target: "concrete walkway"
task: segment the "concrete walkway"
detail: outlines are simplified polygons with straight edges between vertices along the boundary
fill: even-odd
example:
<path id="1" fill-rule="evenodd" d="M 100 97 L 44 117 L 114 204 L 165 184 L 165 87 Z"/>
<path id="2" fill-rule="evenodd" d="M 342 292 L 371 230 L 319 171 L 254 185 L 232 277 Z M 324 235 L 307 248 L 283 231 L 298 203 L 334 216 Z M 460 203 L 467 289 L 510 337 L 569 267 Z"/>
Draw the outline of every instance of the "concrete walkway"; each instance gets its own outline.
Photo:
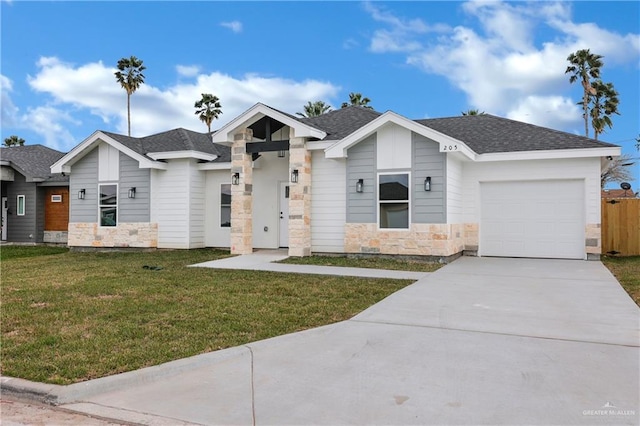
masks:
<path id="1" fill-rule="evenodd" d="M 193 424 L 327 425 L 348 424 L 489 424 L 520 425 L 579 424 L 640 424 L 640 311 L 601 262 L 523 259 L 461 258 L 396 293 L 348 321 L 71 386 L 50 388 L 45 392 L 67 409 L 141 424 L 168 425 Z"/>

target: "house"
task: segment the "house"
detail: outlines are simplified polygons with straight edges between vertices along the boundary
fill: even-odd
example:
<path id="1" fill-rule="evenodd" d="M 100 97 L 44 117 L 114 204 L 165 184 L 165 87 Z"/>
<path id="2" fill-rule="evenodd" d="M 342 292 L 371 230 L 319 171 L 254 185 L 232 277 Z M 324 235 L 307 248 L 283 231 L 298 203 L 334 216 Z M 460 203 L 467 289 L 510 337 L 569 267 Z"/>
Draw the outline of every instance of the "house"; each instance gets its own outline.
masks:
<path id="1" fill-rule="evenodd" d="M 603 158 L 620 155 L 620 147 L 591 139 L 490 115 L 412 120 L 390 111 L 383 113 L 356 106 L 336 110 L 317 117 L 300 118 L 258 103 L 209 136 L 180 128 L 141 139 L 97 131 L 52 165 L 52 172 L 70 174 L 71 208 L 69 246 L 187 248 L 206 247 L 227 247 L 235 254 L 250 253 L 253 249 L 288 247 L 290 256 L 305 256 L 315 253 L 333 253 L 455 257 L 464 252 L 484 256 L 534 257 L 586 259 L 599 257 L 601 246 L 600 223 L 600 171 Z"/>
<path id="2" fill-rule="evenodd" d="M 41 145 L 27 145 L 0 148 L 1 194 L 1 213 L 2 221 L 1 240 L 10 242 L 35 243 L 66 243 L 69 212 L 69 178 L 60 174 L 51 174 L 51 165 L 62 157 L 63 153 Z"/>
<path id="3" fill-rule="evenodd" d="M 622 189 L 603 189 L 601 192 L 601 197 L 606 199 L 613 198 L 637 198 L 638 194 L 631 189 L 626 190 Z"/>

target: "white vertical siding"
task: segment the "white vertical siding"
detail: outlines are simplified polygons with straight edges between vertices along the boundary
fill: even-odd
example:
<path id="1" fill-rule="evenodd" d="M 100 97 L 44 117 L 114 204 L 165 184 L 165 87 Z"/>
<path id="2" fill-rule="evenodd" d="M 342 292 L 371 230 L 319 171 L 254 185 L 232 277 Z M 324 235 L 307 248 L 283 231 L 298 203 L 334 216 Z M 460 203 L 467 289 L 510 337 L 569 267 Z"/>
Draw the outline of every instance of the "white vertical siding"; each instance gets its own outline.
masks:
<path id="1" fill-rule="evenodd" d="M 117 181 L 119 178 L 119 174 L 120 152 L 115 148 L 110 145 L 103 142 L 99 146 L 99 164 L 98 171 L 99 181 Z"/>
<path id="2" fill-rule="evenodd" d="M 189 218 L 189 248 L 201 248 L 205 246 L 205 228 L 204 224 L 205 212 L 205 172 L 197 169 L 197 160 L 191 159 L 188 166 L 189 180 L 189 185 L 188 190 L 190 193 Z"/>
<path id="3" fill-rule="evenodd" d="M 392 123 L 388 123 L 377 130 L 377 169 L 381 170 L 390 169 L 407 169 L 411 168 L 412 162 L 412 131 Z"/>
<path id="4" fill-rule="evenodd" d="M 153 170 L 151 175 L 152 191 L 151 205 L 152 209 L 152 222 L 158 222 L 158 248 L 190 248 L 189 241 L 190 195 L 189 186 L 190 172 L 189 168 L 190 164 L 189 160 L 168 160 L 166 170 Z"/>
<path id="5" fill-rule="evenodd" d="M 463 223 L 462 206 L 462 162 L 454 158 L 450 155 L 447 155 L 446 160 L 446 214 L 447 212 L 446 223 L 450 224 L 455 223 Z"/>
<path id="6" fill-rule="evenodd" d="M 312 201 L 311 212 L 312 252 L 333 252 L 340 253 L 344 252 L 344 241 L 345 233 L 344 226 L 346 219 L 346 165 L 344 160 L 325 159 L 323 151 L 312 151 Z"/>
<path id="7" fill-rule="evenodd" d="M 585 179 L 585 222 L 591 224 L 600 224 L 600 158 L 578 158 L 576 159 L 530 160 L 517 161 L 464 163 L 462 177 L 462 208 L 463 222 L 472 223 L 480 223 L 480 182 L 493 182 L 526 180 Z"/>

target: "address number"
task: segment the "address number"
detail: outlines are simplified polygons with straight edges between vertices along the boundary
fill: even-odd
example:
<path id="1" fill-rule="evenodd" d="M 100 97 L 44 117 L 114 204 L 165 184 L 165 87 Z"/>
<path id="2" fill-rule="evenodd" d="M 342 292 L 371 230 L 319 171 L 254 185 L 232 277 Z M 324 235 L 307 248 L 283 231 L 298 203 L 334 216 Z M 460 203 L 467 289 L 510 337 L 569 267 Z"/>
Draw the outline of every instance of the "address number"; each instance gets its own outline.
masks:
<path id="1" fill-rule="evenodd" d="M 457 144 L 451 144 L 447 145 L 441 145 L 441 152 L 448 151 L 458 151 L 458 149 L 459 149 Z"/>

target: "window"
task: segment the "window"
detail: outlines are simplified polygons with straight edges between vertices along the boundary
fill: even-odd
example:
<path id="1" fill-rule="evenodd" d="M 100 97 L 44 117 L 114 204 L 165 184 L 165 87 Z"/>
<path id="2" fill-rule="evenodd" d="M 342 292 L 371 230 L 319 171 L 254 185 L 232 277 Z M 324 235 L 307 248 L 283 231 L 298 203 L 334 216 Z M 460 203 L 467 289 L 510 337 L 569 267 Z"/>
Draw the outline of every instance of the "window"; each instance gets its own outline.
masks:
<path id="1" fill-rule="evenodd" d="M 24 216 L 25 214 L 25 195 L 18 195 L 17 198 L 17 215 L 20 216 Z"/>
<path id="2" fill-rule="evenodd" d="M 231 184 L 221 184 L 220 201 L 220 227 L 231 227 Z"/>
<path id="3" fill-rule="evenodd" d="M 117 184 L 107 184 L 105 185 L 100 185 L 99 188 L 100 195 L 99 202 L 100 226 L 117 226 Z"/>
<path id="4" fill-rule="evenodd" d="M 409 229 L 409 173 L 402 173 L 400 174 L 381 174 L 378 176 L 379 182 L 379 189 L 378 193 L 379 199 L 379 227 L 383 229 L 395 228 L 396 229 Z"/>

